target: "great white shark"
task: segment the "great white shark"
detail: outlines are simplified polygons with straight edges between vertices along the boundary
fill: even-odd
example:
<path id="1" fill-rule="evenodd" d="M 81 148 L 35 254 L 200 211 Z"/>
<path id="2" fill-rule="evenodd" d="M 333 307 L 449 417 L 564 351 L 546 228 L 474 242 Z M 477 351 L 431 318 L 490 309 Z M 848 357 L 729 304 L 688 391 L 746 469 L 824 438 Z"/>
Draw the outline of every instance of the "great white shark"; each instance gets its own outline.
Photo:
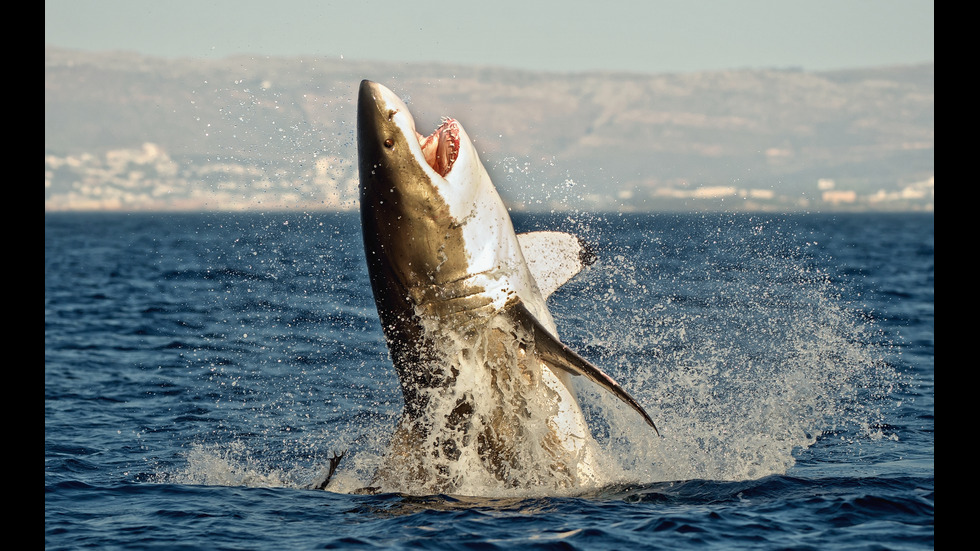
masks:
<path id="1" fill-rule="evenodd" d="M 367 265 L 379 317 L 404 398 L 403 413 L 372 485 L 381 490 L 414 493 L 467 493 L 479 488 L 572 488 L 602 482 L 597 447 L 570 380 L 582 375 L 610 392 L 634 409 L 655 432 L 657 427 L 641 405 L 613 379 L 560 341 L 556 325 L 546 303 L 548 296 L 588 264 L 587 252 L 576 237 L 556 231 L 516 235 L 508 212 L 460 122 L 447 117 L 432 134 L 421 136 L 405 103 L 386 86 L 366 80 L 359 87 L 357 121 L 361 221 Z"/>

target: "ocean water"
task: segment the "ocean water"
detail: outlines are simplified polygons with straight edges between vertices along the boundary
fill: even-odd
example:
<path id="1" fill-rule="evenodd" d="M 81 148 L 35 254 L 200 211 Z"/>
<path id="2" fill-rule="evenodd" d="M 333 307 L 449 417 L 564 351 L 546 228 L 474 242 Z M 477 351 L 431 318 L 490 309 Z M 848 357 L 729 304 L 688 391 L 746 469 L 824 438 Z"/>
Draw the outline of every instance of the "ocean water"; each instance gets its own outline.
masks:
<path id="1" fill-rule="evenodd" d="M 45 549 L 299 549 L 352 548 L 491 549 L 933 549 L 934 535 L 934 216 L 930 214 L 749 215 L 575 213 L 514 216 L 518 230 L 559 229 L 579 234 L 595 247 L 599 261 L 557 292 L 549 302 L 564 341 L 617 379 L 651 414 L 662 434 L 658 439 L 631 410 L 585 383 L 579 386 L 611 483 L 562 493 L 490 488 L 470 495 L 352 494 L 370 483 L 400 412 L 401 396 L 376 315 L 364 263 L 358 216 L 353 213 L 190 214 L 45 214 Z M 346 452 L 328 491 L 315 490 L 335 452 Z"/>

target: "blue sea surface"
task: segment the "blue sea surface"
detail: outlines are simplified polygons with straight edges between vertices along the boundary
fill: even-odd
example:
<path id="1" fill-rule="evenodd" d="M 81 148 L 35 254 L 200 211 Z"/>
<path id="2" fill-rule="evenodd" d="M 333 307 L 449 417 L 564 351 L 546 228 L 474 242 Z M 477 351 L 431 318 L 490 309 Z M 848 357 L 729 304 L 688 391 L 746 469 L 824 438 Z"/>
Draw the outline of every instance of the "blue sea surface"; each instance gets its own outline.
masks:
<path id="1" fill-rule="evenodd" d="M 578 234 L 594 247 L 599 260 L 555 294 L 549 302 L 564 342 L 617 379 L 649 412 L 663 435 L 657 439 L 633 413 L 586 384 L 579 391 L 617 482 L 556 495 L 517 491 L 470 496 L 350 493 L 369 483 L 401 411 L 401 394 L 386 348 L 368 282 L 357 213 L 177 214 L 45 214 L 45 549 L 308 549 L 341 548 L 486 549 L 933 549 L 934 541 L 934 216 L 930 214 L 515 214 L 517 230 L 557 229 Z M 334 453 L 346 451 L 329 491 L 314 490 Z"/>

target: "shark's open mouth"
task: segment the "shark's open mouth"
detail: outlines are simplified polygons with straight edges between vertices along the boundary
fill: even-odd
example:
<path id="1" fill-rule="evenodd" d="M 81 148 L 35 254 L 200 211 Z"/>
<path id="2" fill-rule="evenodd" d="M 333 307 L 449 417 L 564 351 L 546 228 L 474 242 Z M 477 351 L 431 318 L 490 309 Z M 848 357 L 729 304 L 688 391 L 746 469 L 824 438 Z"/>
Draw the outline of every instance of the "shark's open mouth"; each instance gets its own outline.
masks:
<path id="1" fill-rule="evenodd" d="M 457 157 L 459 149 L 459 139 L 460 125 L 455 119 L 446 118 L 440 126 L 430 135 L 425 137 L 418 133 L 418 137 L 426 162 L 438 173 L 444 177 L 448 174 Z"/>

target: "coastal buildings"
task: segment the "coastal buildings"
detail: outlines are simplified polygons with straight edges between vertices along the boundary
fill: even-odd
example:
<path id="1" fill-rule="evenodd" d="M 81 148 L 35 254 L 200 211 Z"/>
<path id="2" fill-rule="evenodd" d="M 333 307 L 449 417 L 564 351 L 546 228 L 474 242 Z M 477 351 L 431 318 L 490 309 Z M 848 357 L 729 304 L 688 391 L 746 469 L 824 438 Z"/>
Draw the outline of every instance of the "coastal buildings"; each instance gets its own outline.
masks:
<path id="1" fill-rule="evenodd" d="M 357 167 L 351 156 L 321 155 L 306 162 L 274 163 L 238 160 L 233 158 L 196 158 L 174 159 L 158 144 L 144 143 L 141 148 L 108 150 L 104 155 L 84 154 L 65 156 L 45 155 L 45 211 L 210 211 L 281 210 L 351 210 L 357 208 Z M 908 211 L 934 211 L 934 176 L 911 182 L 896 182 L 894 187 L 864 192 L 848 189 L 827 178 L 817 180 L 794 195 L 760 187 L 733 185 L 691 185 L 681 182 L 640 185 L 625 183 L 617 189 L 596 189 L 586 184 L 556 183 L 548 201 L 530 204 L 511 201 L 515 210 L 561 210 L 570 204 L 561 193 L 575 194 L 575 206 L 591 210 L 649 211 L 708 210 L 743 211 L 809 211 L 824 212 L 841 210 Z M 523 184 L 508 171 L 509 176 L 495 179 L 506 201 L 509 189 Z M 487 163 L 493 178 L 495 165 Z"/>

